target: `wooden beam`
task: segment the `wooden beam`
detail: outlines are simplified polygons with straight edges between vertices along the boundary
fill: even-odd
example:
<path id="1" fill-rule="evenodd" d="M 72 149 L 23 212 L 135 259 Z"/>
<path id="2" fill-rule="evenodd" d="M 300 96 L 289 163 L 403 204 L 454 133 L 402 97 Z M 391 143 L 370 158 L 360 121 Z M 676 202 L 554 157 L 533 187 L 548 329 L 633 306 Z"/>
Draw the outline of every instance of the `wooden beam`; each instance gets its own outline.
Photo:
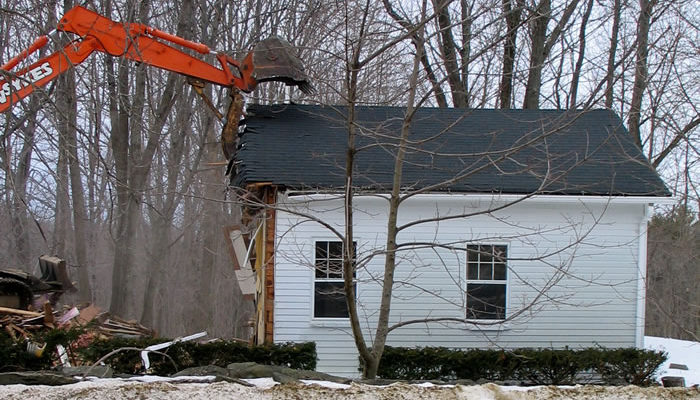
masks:
<path id="1" fill-rule="evenodd" d="M 10 308 L 4 307 L 0 307 L 0 314 L 4 313 L 7 314 L 12 314 L 25 316 L 32 317 L 38 317 L 43 315 L 44 314 L 25 310 Z"/>
<path id="2" fill-rule="evenodd" d="M 275 244 L 275 223 L 276 217 L 274 208 L 269 208 L 265 211 L 266 215 L 265 246 L 265 283 L 264 288 L 265 304 L 264 315 L 265 325 L 265 343 L 274 343 L 274 266 Z M 276 200 L 276 188 L 272 186 L 265 188 L 264 202 L 269 205 L 274 205 Z"/>

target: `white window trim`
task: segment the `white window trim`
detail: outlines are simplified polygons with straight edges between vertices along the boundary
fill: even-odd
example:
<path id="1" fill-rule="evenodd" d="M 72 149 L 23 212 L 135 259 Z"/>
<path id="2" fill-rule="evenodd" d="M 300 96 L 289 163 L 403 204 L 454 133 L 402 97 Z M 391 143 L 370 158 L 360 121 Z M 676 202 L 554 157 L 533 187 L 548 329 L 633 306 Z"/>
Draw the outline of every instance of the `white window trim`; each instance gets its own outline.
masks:
<path id="1" fill-rule="evenodd" d="M 511 255 L 511 242 L 479 241 L 465 243 L 465 249 L 464 270 L 463 274 L 464 278 L 464 312 L 466 316 L 468 300 L 468 294 L 467 289 L 469 283 L 483 283 L 488 284 L 501 283 L 506 285 L 505 302 L 504 308 L 506 317 L 503 319 L 466 319 L 466 324 L 465 329 L 472 331 L 498 331 L 509 330 L 510 328 L 505 322 L 509 314 L 509 303 L 511 285 L 510 282 L 510 270 L 512 266 L 510 262 L 506 262 L 506 280 L 468 280 L 468 262 L 467 246 L 472 245 L 501 246 L 506 246 L 507 250 L 507 260 Z M 480 325 L 482 324 L 494 324 L 492 325 Z"/>

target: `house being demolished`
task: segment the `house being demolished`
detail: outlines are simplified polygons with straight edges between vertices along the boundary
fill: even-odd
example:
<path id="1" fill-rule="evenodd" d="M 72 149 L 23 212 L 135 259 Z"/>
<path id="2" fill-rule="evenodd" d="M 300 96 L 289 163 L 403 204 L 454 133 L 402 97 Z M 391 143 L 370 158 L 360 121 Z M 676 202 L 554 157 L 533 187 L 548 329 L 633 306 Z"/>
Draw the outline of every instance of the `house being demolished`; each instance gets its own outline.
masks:
<path id="1" fill-rule="evenodd" d="M 412 119 L 400 192 L 406 194 L 398 213 L 402 229 L 398 238 L 401 251 L 395 277 L 390 322 L 394 327 L 386 344 L 400 346 L 443 346 L 456 348 L 517 347 L 641 347 L 643 340 L 646 257 L 646 226 L 651 204 L 670 201 L 669 191 L 631 140 L 620 119 L 610 110 L 578 111 L 550 110 L 477 110 L 420 108 Z M 255 329 L 256 342 L 314 341 L 317 345 L 319 371 L 348 376 L 358 375 L 358 361 L 342 292 L 344 276 L 338 267 L 347 251 L 337 233 L 344 232 L 344 191 L 348 125 L 346 107 L 284 105 L 249 107 L 232 164 L 231 184 L 243 207 L 242 225 L 227 230 L 243 293 L 255 299 L 257 309 Z M 362 327 L 368 334 L 376 327 L 384 263 L 388 209 L 387 195 L 392 187 L 396 152 L 405 109 L 392 107 L 356 107 L 357 148 L 354 171 L 354 283 Z M 437 322 L 402 324 L 428 318 Z"/>

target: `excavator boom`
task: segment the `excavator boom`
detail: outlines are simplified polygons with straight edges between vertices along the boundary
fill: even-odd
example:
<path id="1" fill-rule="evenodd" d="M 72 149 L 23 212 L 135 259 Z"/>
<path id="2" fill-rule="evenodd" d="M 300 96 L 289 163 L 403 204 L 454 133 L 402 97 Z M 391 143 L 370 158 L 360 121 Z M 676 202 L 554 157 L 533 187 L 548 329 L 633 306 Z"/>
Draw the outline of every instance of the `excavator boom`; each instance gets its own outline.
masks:
<path id="1" fill-rule="evenodd" d="M 307 94 L 311 89 L 300 62 L 292 52 L 291 45 L 276 37 L 260 42 L 241 63 L 222 53 L 215 54 L 220 66 L 214 66 L 171 45 L 173 44 L 205 54 L 213 53 L 206 45 L 190 41 L 142 24 L 116 22 L 80 6 L 76 6 L 67 12 L 58 23 L 57 30 L 77 35 L 79 38 L 65 46 L 60 50 L 18 71 L 12 71 L 15 66 L 48 43 L 48 37 L 42 36 L 27 49 L 0 68 L 0 113 L 8 110 L 11 106 L 71 67 L 82 62 L 93 52 L 98 51 L 117 57 L 123 57 L 194 78 L 199 80 L 248 92 L 253 91 L 260 81 L 278 81 L 297 86 Z"/>

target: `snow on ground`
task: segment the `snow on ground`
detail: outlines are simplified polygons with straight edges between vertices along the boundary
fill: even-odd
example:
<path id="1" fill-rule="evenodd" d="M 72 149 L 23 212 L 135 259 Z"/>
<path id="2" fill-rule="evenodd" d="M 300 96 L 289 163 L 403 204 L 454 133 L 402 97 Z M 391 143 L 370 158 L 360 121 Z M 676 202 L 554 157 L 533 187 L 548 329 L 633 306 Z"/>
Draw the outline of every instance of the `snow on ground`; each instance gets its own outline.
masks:
<path id="1" fill-rule="evenodd" d="M 684 377 L 686 386 L 700 385 L 700 343 L 697 342 L 674 339 L 645 336 L 645 348 L 653 350 L 660 350 L 668 353 L 668 359 L 660 368 L 657 373 L 657 377 L 670 376 L 677 376 Z M 688 367 L 688 370 L 674 369 L 669 368 L 671 363 L 676 364 L 682 364 Z"/>
<path id="2" fill-rule="evenodd" d="M 353 383 L 346 388 L 332 388 L 317 384 L 279 384 L 266 389 L 225 382 L 205 383 L 175 383 L 171 381 L 138 382 L 114 379 L 104 379 L 56 387 L 15 385 L 0 386 L 0 398 L 7 400 L 18 400 L 99 399 L 110 400 L 133 399 L 206 400 L 231 399 L 260 400 L 287 399 L 322 400 L 328 399 L 389 400 L 395 399 L 476 400 L 546 400 L 555 399 L 588 400 L 639 399 L 643 400 L 700 399 L 700 391 L 696 388 L 641 388 L 633 386 L 619 387 L 581 386 L 564 388 L 551 386 L 544 386 L 529 388 L 511 388 L 490 384 L 474 386 L 435 386 L 425 387 L 417 385 L 395 384 L 379 387 Z"/>

